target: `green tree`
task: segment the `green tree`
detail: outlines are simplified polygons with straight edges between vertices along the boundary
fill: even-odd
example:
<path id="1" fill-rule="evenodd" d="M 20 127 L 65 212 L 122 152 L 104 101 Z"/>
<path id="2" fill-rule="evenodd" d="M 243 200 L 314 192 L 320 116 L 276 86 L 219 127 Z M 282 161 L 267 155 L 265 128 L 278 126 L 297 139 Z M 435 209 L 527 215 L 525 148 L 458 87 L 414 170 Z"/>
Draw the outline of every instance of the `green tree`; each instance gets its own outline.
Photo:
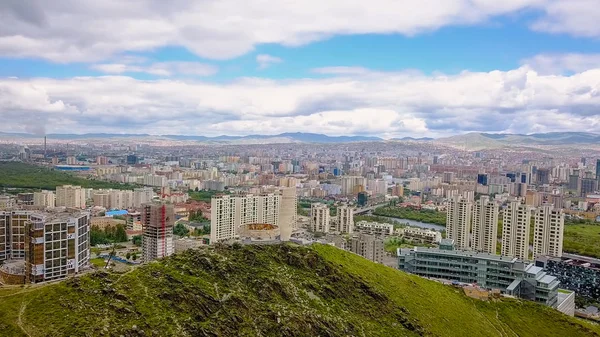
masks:
<path id="1" fill-rule="evenodd" d="M 140 235 L 134 235 L 132 239 L 132 243 L 137 246 L 141 246 L 142 244 L 142 236 Z"/>
<path id="2" fill-rule="evenodd" d="M 189 235 L 189 231 L 182 223 L 178 223 L 174 228 L 173 233 L 178 236 L 185 236 Z"/>
<path id="3" fill-rule="evenodd" d="M 131 253 L 127 252 L 126 255 L 126 259 L 128 259 L 128 261 L 131 257 Z"/>

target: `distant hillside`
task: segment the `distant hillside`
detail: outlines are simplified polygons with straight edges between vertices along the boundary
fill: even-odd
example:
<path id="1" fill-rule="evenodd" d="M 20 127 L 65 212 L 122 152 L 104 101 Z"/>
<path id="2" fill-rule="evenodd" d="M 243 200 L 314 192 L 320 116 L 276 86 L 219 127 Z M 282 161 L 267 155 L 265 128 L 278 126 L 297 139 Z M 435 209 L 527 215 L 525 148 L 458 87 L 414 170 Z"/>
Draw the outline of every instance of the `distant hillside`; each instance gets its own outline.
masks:
<path id="1" fill-rule="evenodd" d="M 528 337 L 559 336 L 582 337 L 600 336 L 598 328 L 532 302 L 513 300 L 485 302 L 467 298 L 460 290 L 404 273 L 330 246 L 319 245 L 309 248 L 292 245 L 258 246 L 236 246 L 191 250 L 141 267 L 122 275 L 100 272 L 45 287 L 7 290 L 0 288 L 0 329 L 2 336 L 281 336 L 478 336 L 517 336 Z"/>
<path id="2" fill-rule="evenodd" d="M 114 134 L 104 133 L 82 134 L 47 134 L 48 139 L 73 140 L 98 139 L 127 138 L 141 138 L 168 139 L 188 141 L 228 143 L 246 144 L 253 143 L 293 143 L 297 142 L 312 143 L 340 143 L 351 142 L 374 141 L 382 141 L 382 138 L 365 136 L 328 136 L 323 134 L 307 133 L 285 133 L 274 135 L 227 136 L 225 135 L 213 137 L 186 135 L 159 135 L 137 134 Z M 0 136 L 8 137 L 27 138 L 42 138 L 43 136 L 21 133 L 0 133 Z"/>
<path id="3" fill-rule="evenodd" d="M 284 133 L 275 135 L 219 136 L 213 137 L 189 135 L 159 135 L 137 134 L 114 134 L 104 133 L 82 134 L 48 134 L 48 139 L 67 140 L 125 139 L 130 140 L 172 140 L 197 142 L 209 144 L 266 144 L 289 143 L 332 143 L 371 142 L 384 141 L 383 138 L 371 136 L 330 136 L 322 134 L 297 132 L 299 133 Z M 517 145 L 521 146 L 595 144 L 600 143 L 600 134 L 573 132 L 557 132 L 526 135 L 520 134 L 506 134 L 478 133 L 474 132 L 461 135 L 436 139 L 428 137 L 417 138 L 409 137 L 388 139 L 392 141 L 435 142 L 439 144 L 470 150 L 491 149 Z M 0 133 L 0 137 L 35 139 L 41 140 L 42 136 L 22 133 Z"/>
<path id="4" fill-rule="evenodd" d="M 600 143 L 600 135 L 596 134 L 579 132 L 555 132 L 551 133 L 546 133 L 525 135 L 521 134 L 501 134 L 479 133 L 472 133 L 444 138 L 437 139 L 436 142 L 446 145 L 448 145 L 469 150 L 490 149 L 516 145 L 523 146 L 550 145 L 565 145 L 588 144 L 596 144 Z"/>

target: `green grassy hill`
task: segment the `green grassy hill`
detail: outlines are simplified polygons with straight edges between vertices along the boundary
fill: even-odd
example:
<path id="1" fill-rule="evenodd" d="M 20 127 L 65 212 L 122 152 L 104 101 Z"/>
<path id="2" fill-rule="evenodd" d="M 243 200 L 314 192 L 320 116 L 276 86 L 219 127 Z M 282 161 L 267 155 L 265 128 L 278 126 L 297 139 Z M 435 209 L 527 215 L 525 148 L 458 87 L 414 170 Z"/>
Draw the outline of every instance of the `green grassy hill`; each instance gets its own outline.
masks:
<path id="1" fill-rule="evenodd" d="M 41 166 L 28 164 L 20 162 L 0 162 L 0 187 L 4 187 L 24 189 L 39 189 L 54 190 L 56 186 L 69 185 L 76 185 L 88 188 L 97 188 L 132 189 L 137 186 L 129 184 L 123 184 L 104 181 L 81 178 L 69 173 L 59 171 Z"/>
<path id="2" fill-rule="evenodd" d="M 299 336 L 585 336 L 600 336 L 600 329 L 562 314 L 552 309 L 528 302 L 515 300 L 483 302 L 465 297 L 460 290 L 372 263 L 360 257 L 329 246 L 319 245 L 309 248 L 290 245 L 218 247 L 213 249 L 192 250 L 141 267 L 122 275 L 99 272 L 53 285 L 12 290 L 0 289 L 0 335 L 5 336 Z"/>

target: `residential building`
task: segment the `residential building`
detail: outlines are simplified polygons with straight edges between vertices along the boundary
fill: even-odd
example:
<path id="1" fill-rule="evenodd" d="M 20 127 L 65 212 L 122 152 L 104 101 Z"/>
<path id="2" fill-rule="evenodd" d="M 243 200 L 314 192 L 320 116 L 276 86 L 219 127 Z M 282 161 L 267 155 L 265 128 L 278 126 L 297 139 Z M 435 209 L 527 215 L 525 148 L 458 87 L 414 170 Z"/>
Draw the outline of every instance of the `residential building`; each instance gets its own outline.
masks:
<path id="1" fill-rule="evenodd" d="M 580 195 L 581 197 L 585 197 L 589 194 L 593 194 L 594 192 L 598 190 L 598 180 L 590 178 L 583 178 L 585 179 L 581 179 L 580 191 Z"/>
<path id="2" fill-rule="evenodd" d="M 406 240 L 414 243 L 431 244 L 436 244 L 441 242 L 442 238 L 442 233 L 434 230 L 425 229 L 410 227 L 407 227 L 398 229 L 398 233 Z"/>
<path id="3" fill-rule="evenodd" d="M 369 179 L 368 182 L 368 189 L 371 193 L 373 195 L 386 195 L 387 193 L 387 184 L 385 180 L 379 179 Z"/>
<path id="4" fill-rule="evenodd" d="M 365 221 L 362 221 L 355 223 L 354 232 L 378 236 L 386 237 L 392 235 L 394 231 L 394 227 L 392 224 L 384 223 L 369 222 Z"/>
<path id="5" fill-rule="evenodd" d="M 0 212 L 0 262 L 5 262 L 0 271 L 0 277 L 6 283 L 14 284 L 35 283 L 53 280 L 63 279 L 88 267 L 90 258 L 89 223 L 90 215 L 86 212 L 39 212 L 14 210 L 16 211 Z"/>
<path id="6" fill-rule="evenodd" d="M 537 209 L 535 213 L 534 238 L 533 243 L 533 252 L 534 258 L 541 256 L 562 257 L 564 223 L 564 214 L 562 209 L 555 209 L 553 205 L 545 204 Z"/>
<path id="7" fill-rule="evenodd" d="M 165 257 L 173 254 L 173 230 L 175 217 L 173 204 L 154 202 L 154 203 L 143 204 L 142 219 L 143 232 L 142 237 L 142 249 L 143 261 L 147 262 Z"/>
<path id="8" fill-rule="evenodd" d="M 451 184 L 454 180 L 454 172 L 444 172 L 442 182 L 445 183 Z"/>
<path id="9" fill-rule="evenodd" d="M 501 254 L 504 256 L 508 256 L 515 257 L 524 261 L 529 260 L 529 243 L 530 231 L 531 207 L 520 203 L 520 201 L 511 201 L 503 213 L 503 222 L 502 235 Z"/>
<path id="10" fill-rule="evenodd" d="M 398 261 L 399 269 L 411 273 L 430 278 L 443 279 L 478 285 L 487 289 L 498 290 L 502 293 L 530 300 L 553 307 L 557 307 L 558 297 L 558 288 L 560 283 L 556 277 L 548 275 L 541 268 L 511 256 L 501 256 L 485 253 L 457 250 L 416 247 L 411 249 L 398 249 Z"/>
<path id="11" fill-rule="evenodd" d="M 320 203 L 312 203 L 311 207 L 310 230 L 314 232 L 322 232 L 324 233 L 329 232 L 331 224 L 330 214 L 330 210 L 328 205 Z"/>
<path id="12" fill-rule="evenodd" d="M 359 176 L 342 176 L 341 178 L 342 194 L 347 195 L 351 195 L 360 192 L 364 191 L 366 188 L 367 182 L 366 178 Z"/>
<path id="13" fill-rule="evenodd" d="M 485 252 L 496 255 L 498 218 L 499 208 L 497 204 L 486 196 L 483 196 L 474 204 L 472 220 L 472 249 L 481 252 Z"/>
<path id="14" fill-rule="evenodd" d="M 58 207 L 77 208 L 82 209 L 86 207 L 85 190 L 80 186 L 65 185 L 63 186 L 56 186 L 56 206 Z"/>
<path id="15" fill-rule="evenodd" d="M 90 214 L 85 212 L 76 213 L 33 213 L 27 224 L 27 233 L 25 243 L 27 251 L 25 259 L 25 277 L 27 283 L 37 283 L 47 281 L 63 279 L 70 275 L 75 274 L 88 267 L 90 256 Z"/>
<path id="16" fill-rule="evenodd" d="M 280 226 L 280 210 L 282 199 L 282 195 L 271 193 L 266 193 L 259 195 L 248 194 L 244 195 L 224 195 L 213 197 L 211 201 L 211 243 L 232 239 L 237 239 L 239 236 L 239 227 L 247 224 L 262 223 Z M 288 222 L 290 214 L 285 214 L 286 218 Z M 286 199 L 286 203 L 294 202 Z"/>
<path id="17" fill-rule="evenodd" d="M 52 191 L 42 191 L 40 192 L 34 192 L 34 194 L 33 205 L 36 206 L 48 208 L 54 208 L 56 205 L 56 196 L 54 192 Z"/>
<path id="18" fill-rule="evenodd" d="M 150 187 L 147 187 L 143 188 L 138 188 L 134 189 L 133 194 L 133 207 L 138 208 L 140 208 L 143 204 L 150 203 L 155 195 L 154 190 Z"/>
<path id="19" fill-rule="evenodd" d="M 456 246 L 461 249 L 470 249 L 469 237 L 470 233 L 473 204 L 473 202 L 459 196 L 457 196 L 450 201 L 447 208 L 447 217 L 446 228 L 447 238 L 454 240 Z"/>
<path id="20" fill-rule="evenodd" d="M 279 227 L 280 227 L 280 237 L 281 241 L 289 241 L 293 230 L 296 228 L 297 218 L 297 190 L 294 183 L 294 187 L 282 187 L 278 190 L 281 196 Z"/>
<path id="21" fill-rule="evenodd" d="M 381 263 L 383 262 L 384 252 L 384 241 L 376 236 L 373 235 L 363 234 L 352 235 L 350 246 L 350 251 L 363 257 L 371 261 Z"/>
<path id="22" fill-rule="evenodd" d="M 354 208 L 347 205 L 344 205 L 337 208 L 336 219 L 336 231 L 342 233 L 353 233 L 354 229 Z"/>

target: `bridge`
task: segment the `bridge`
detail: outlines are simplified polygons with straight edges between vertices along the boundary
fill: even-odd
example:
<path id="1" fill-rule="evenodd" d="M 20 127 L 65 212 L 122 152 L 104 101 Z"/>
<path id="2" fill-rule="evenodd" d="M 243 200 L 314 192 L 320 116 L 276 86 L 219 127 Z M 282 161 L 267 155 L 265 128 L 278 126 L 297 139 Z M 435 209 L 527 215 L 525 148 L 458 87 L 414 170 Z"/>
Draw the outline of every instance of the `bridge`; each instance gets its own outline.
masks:
<path id="1" fill-rule="evenodd" d="M 382 203 L 370 206 L 368 206 L 360 208 L 356 208 L 354 211 L 354 215 L 357 215 L 367 213 L 372 211 L 382 206 L 388 205 L 387 201 L 386 203 Z"/>

